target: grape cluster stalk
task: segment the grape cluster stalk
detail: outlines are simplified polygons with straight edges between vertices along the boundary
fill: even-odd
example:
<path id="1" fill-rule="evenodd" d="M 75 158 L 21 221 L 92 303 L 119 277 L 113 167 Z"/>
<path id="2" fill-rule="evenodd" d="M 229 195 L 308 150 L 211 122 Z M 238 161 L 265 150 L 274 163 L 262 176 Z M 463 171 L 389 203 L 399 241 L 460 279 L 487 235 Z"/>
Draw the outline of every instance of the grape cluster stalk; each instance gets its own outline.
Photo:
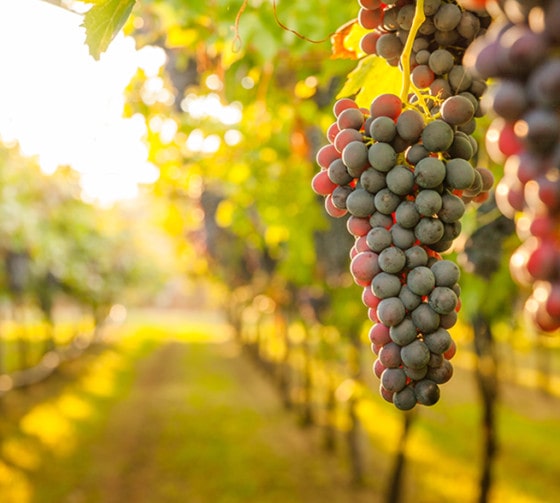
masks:
<path id="1" fill-rule="evenodd" d="M 510 269 L 513 278 L 530 289 L 531 293 L 525 305 L 525 311 L 539 329 L 549 332 L 560 328 L 560 77 L 560 1 L 523 1 L 507 0 L 498 2 L 500 9 L 487 32 L 473 43 L 465 55 L 466 66 L 476 78 L 493 79 L 494 83 L 483 97 L 483 104 L 494 117 L 486 135 L 487 149 L 496 161 L 504 163 L 504 174 L 496 188 L 496 202 L 503 214 L 515 219 L 517 232 L 523 243 L 510 258 Z"/>
<path id="2" fill-rule="evenodd" d="M 452 359 L 457 349 L 449 331 L 455 325 L 460 304 L 460 269 L 455 263 L 442 257 L 442 253 L 450 250 L 461 231 L 461 220 L 468 205 L 485 201 L 494 182 L 491 171 L 474 163 L 479 145 L 472 135 L 480 109 L 479 99 L 487 87 L 483 78 L 473 79 L 461 64 L 466 48 L 485 31 L 481 21 L 485 16 L 460 9 L 454 2 L 429 1 L 407 2 L 383 2 L 360 0 L 359 22 L 376 38 L 376 54 L 403 68 L 403 97 L 390 93 L 377 96 L 366 110 L 348 97 L 335 102 L 333 109 L 335 120 L 327 130 L 328 143 L 317 152 L 317 160 L 320 170 L 312 180 L 313 191 L 323 196 L 326 212 L 333 217 L 348 216 L 347 229 L 356 240 L 350 252 L 350 271 L 356 284 L 362 287 L 362 299 L 372 323 L 369 335 L 375 359 L 372 370 L 380 380 L 380 394 L 400 410 L 410 410 L 418 404 L 433 405 L 440 399 L 440 385 L 449 381 L 453 373 Z M 424 74 L 427 70 L 432 82 L 419 81 L 419 67 Z M 394 52 L 387 52 L 384 39 L 396 44 Z M 362 40 L 364 49 L 370 41 Z M 472 28 L 467 35 L 466 24 Z"/>

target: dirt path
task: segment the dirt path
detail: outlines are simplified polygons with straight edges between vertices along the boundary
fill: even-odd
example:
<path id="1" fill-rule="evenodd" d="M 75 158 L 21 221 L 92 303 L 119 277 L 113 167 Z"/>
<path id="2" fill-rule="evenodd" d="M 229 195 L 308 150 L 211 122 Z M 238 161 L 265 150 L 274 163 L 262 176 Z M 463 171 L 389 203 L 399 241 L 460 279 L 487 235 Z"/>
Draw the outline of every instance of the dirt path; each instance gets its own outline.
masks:
<path id="1" fill-rule="evenodd" d="M 329 457 L 321 449 L 318 441 L 298 427 L 294 415 L 284 411 L 273 387 L 243 356 L 239 355 L 233 343 L 194 343 L 168 342 L 140 363 L 135 381 L 127 398 L 116 405 L 99 442 L 93 450 L 88 480 L 83 481 L 82 490 L 73 491 L 72 502 L 93 501 L 105 503 L 213 503 L 256 502 L 263 503 L 362 502 L 375 503 L 376 497 L 370 489 L 354 490 L 349 486 L 347 468 L 340 465 L 341 455 Z"/>

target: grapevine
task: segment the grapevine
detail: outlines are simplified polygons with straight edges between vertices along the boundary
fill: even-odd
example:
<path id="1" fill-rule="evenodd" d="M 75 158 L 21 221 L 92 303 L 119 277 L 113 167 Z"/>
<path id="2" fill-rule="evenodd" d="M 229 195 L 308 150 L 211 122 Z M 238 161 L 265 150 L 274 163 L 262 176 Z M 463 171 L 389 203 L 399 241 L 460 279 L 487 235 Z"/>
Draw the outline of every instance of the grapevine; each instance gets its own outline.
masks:
<path id="1" fill-rule="evenodd" d="M 375 359 L 372 370 L 380 380 L 380 394 L 399 409 L 408 410 L 418 405 L 433 405 L 440 399 L 440 387 L 453 376 L 451 361 L 457 349 L 449 331 L 455 324 L 460 307 L 459 266 L 441 255 L 450 250 L 461 231 L 461 219 L 468 205 L 484 202 L 494 182 L 491 172 L 475 164 L 478 145 L 472 135 L 480 112 L 480 99 L 486 88 L 484 78 L 472 76 L 463 65 L 464 52 L 475 39 L 483 34 L 491 19 L 486 12 L 465 10 L 456 3 L 431 0 L 380 2 L 376 0 L 359 0 L 358 22 L 367 32 L 361 39 L 361 50 L 401 69 L 402 77 L 401 95 L 386 93 L 376 96 L 366 109 L 348 97 L 337 99 L 333 108 L 335 120 L 326 132 L 328 143 L 317 152 L 317 160 L 320 170 L 312 180 L 313 191 L 323 196 L 326 212 L 334 218 L 348 216 L 347 229 L 356 240 L 350 252 L 350 270 L 355 282 L 363 288 L 362 299 L 372 324 L 369 335 Z"/>

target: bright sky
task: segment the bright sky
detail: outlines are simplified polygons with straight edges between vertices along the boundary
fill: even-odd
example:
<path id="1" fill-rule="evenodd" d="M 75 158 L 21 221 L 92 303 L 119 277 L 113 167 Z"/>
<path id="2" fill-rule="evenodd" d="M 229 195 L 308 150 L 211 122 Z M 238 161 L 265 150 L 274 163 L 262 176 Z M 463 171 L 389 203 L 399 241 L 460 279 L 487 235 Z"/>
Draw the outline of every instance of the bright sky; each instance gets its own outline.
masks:
<path id="1" fill-rule="evenodd" d="M 104 203 L 136 196 L 138 183 L 150 183 L 157 179 L 157 169 L 147 161 L 147 147 L 141 142 L 146 129 L 143 118 L 138 116 L 126 119 L 122 117 L 124 99 L 123 90 L 140 65 L 148 72 L 155 72 L 163 62 L 162 54 L 153 49 L 136 51 L 133 39 L 118 37 L 98 62 L 89 56 L 84 40 L 81 16 L 39 0 L 0 0 L 0 138 L 6 141 L 18 140 L 25 155 L 38 155 L 44 172 L 53 171 L 57 165 L 68 164 L 82 174 L 84 197 Z"/>

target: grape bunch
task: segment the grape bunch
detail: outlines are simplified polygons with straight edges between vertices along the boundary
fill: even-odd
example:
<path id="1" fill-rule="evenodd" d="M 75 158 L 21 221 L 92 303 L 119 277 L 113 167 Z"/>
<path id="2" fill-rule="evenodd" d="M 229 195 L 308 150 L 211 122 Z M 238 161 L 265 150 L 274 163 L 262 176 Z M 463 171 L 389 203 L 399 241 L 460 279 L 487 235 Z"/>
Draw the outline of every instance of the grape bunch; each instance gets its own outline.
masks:
<path id="1" fill-rule="evenodd" d="M 412 84 L 418 89 L 443 99 L 453 95 L 460 94 L 469 98 L 478 113 L 478 100 L 486 88 L 486 82 L 482 79 L 473 77 L 462 65 L 464 52 L 474 39 L 484 34 L 491 20 L 487 12 L 483 10 L 472 11 L 462 8 L 455 2 L 445 2 L 441 0 L 424 0 L 423 5 L 424 20 L 415 31 L 408 58 L 408 62 Z M 397 1 L 359 0 L 360 9 L 357 20 L 361 26 L 369 31 L 362 37 L 360 45 L 364 53 L 378 55 L 395 67 L 402 62 L 401 58 L 415 19 L 417 1 L 411 0 Z M 474 133 L 475 123 L 474 118 L 460 127 L 469 134 Z M 438 106 L 437 100 L 432 100 L 431 105 Z"/>
<path id="2" fill-rule="evenodd" d="M 373 371 L 381 379 L 380 390 L 383 397 L 400 409 L 409 410 L 417 404 L 432 405 L 439 400 L 439 386 L 451 378 L 453 370 L 450 360 L 455 352 L 455 344 L 448 331 L 455 324 L 460 303 L 459 268 L 455 263 L 443 259 L 440 254 L 450 249 L 461 231 L 461 220 L 467 204 L 485 200 L 494 180 L 488 169 L 474 167 L 471 161 L 479 148 L 473 137 L 460 130 L 459 126 L 473 119 L 475 109 L 470 100 L 460 95 L 450 97 L 444 101 L 436 117 L 426 115 L 413 105 L 404 103 L 395 94 L 384 94 L 375 98 L 368 109 L 362 109 L 350 98 L 342 98 L 334 104 L 335 121 L 327 131 L 328 143 L 317 152 L 317 162 L 321 168 L 312 181 L 313 190 L 325 198 L 325 208 L 330 216 L 339 217 L 349 214 L 347 229 L 356 239 L 351 252 L 350 270 L 355 282 L 363 288 L 362 299 L 373 325 L 369 333 L 373 351 L 377 356 Z"/>
<path id="3" fill-rule="evenodd" d="M 478 39 L 466 53 L 465 60 L 470 71 L 479 78 L 493 78 L 495 82 L 484 96 L 483 101 L 494 118 L 486 135 L 487 150 L 497 162 L 504 162 L 504 175 L 496 187 L 496 201 L 503 214 L 516 220 L 516 230 L 523 243 L 510 258 L 510 269 L 515 280 L 531 289 L 531 294 L 526 303 L 526 312 L 540 330 L 551 331 L 560 328 L 560 78 L 560 1 L 522 1 L 508 0 L 499 2 L 503 9 L 502 16 L 493 22 L 486 34 Z"/>

